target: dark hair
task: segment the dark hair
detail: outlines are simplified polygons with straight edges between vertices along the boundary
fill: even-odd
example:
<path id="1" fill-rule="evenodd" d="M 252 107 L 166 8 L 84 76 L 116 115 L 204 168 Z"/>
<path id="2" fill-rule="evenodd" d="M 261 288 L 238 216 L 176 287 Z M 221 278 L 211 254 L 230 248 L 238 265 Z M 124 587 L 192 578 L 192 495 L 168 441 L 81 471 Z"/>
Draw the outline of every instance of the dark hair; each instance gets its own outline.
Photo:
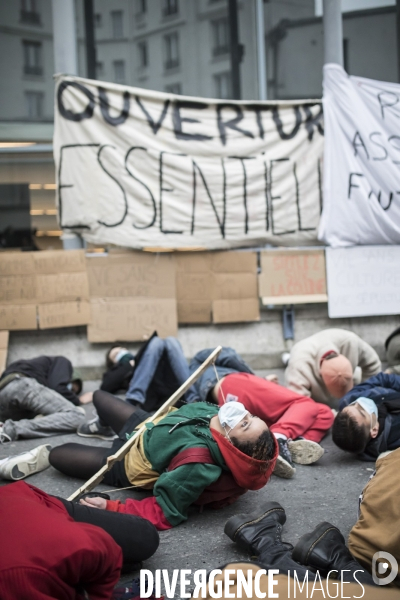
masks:
<path id="1" fill-rule="evenodd" d="M 245 441 L 241 442 L 236 438 L 232 436 L 231 440 L 235 447 L 245 454 L 257 460 L 264 461 L 269 461 L 274 457 L 275 449 L 275 444 L 273 435 L 267 428 L 259 437 L 255 442 Z"/>
<path id="2" fill-rule="evenodd" d="M 112 349 L 116 348 L 117 347 L 123 347 L 123 344 L 118 342 L 119 343 L 115 343 L 107 350 L 106 355 L 106 369 L 109 370 L 113 367 L 114 363 L 113 362 L 110 358 L 109 355 Z"/>
<path id="3" fill-rule="evenodd" d="M 70 383 L 75 384 L 76 387 L 77 385 L 77 390 L 76 394 L 79 395 L 81 392 L 83 387 L 83 383 L 81 378 L 76 377 L 70 381 L 72 382 Z"/>
<path id="4" fill-rule="evenodd" d="M 337 415 L 334 421 L 332 432 L 332 438 L 334 443 L 340 448 L 345 451 L 353 453 L 359 453 L 363 452 L 370 438 L 370 434 L 368 430 L 357 422 L 354 417 L 342 409 Z"/>

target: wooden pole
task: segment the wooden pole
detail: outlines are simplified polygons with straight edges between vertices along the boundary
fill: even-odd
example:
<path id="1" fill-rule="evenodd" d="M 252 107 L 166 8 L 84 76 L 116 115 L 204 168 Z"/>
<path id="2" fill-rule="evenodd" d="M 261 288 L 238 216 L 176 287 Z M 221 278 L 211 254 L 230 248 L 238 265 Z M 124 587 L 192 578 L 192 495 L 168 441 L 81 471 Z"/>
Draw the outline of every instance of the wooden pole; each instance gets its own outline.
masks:
<path id="1" fill-rule="evenodd" d="M 146 430 L 146 425 L 142 425 L 138 431 L 113 455 L 109 456 L 105 465 L 94 475 L 68 498 L 69 501 L 72 501 L 84 493 L 92 491 L 103 479 L 105 473 L 109 471 L 116 462 L 122 460 L 129 451 L 137 437 L 141 435 Z M 153 421 L 170 407 L 174 406 L 177 402 L 200 376 L 215 360 L 223 348 L 219 345 L 200 366 L 181 386 L 155 413 L 147 422 L 148 423 Z"/>

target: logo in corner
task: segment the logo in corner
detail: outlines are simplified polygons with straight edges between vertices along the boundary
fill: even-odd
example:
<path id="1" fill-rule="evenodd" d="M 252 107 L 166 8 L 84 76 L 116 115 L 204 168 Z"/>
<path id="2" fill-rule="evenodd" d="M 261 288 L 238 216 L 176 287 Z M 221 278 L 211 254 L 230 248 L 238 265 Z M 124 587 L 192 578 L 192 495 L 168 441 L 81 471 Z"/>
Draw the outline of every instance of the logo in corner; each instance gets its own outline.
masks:
<path id="1" fill-rule="evenodd" d="M 397 576 L 398 572 L 398 564 L 395 558 L 390 553 L 382 551 L 374 553 L 372 560 L 372 577 L 375 584 L 380 586 L 387 585 L 393 582 Z M 386 574 L 384 573 L 389 573 L 385 576 L 382 576 Z"/>

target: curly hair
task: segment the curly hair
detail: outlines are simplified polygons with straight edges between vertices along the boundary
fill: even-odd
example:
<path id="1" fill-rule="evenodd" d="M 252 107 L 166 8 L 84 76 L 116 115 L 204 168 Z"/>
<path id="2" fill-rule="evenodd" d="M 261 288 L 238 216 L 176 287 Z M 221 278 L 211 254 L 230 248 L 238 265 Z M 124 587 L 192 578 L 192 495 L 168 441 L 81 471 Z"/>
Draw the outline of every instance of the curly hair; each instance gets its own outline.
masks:
<path id="1" fill-rule="evenodd" d="M 334 443 L 340 448 L 345 451 L 357 454 L 363 452 L 370 438 L 369 430 L 358 423 L 355 418 L 346 411 L 342 410 L 338 414 L 335 419 L 332 429 L 332 438 Z"/>
<path id="2" fill-rule="evenodd" d="M 275 449 L 275 444 L 273 435 L 268 429 L 263 432 L 255 442 L 245 441 L 241 442 L 233 436 L 231 438 L 232 443 L 243 453 L 257 460 L 264 461 L 269 461 L 274 457 Z"/>

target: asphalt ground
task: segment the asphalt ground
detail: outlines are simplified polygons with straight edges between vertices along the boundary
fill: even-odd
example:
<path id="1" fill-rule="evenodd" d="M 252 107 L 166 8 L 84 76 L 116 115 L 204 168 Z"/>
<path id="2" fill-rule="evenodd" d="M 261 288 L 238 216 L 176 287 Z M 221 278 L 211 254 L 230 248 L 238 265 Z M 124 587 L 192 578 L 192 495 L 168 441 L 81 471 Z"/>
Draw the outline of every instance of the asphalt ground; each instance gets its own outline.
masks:
<path id="1" fill-rule="evenodd" d="M 266 486 L 257 492 L 249 491 L 232 505 L 220 510 L 205 510 L 200 513 L 197 507 L 192 508 L 187 522 L 173 529 L 160 533 L 160 545 L 155 555 L 144 563 L 143 567 L 150 570 L 167 569 L 170 573 L 173 569 L 210 570 L 230 562 L 250 558 L 234 545 L 223 532 L 225 521 L 234 514 L 261 511 L 266 502 L 277 501 L 285 508 L 287 519 L 283 533 L 283 540 L 295 544 L 301 535 L 311 530 L 322 521 L 328 521 L 339 528 L 346 539 L 357 518 L 358 498 L 374 469 L 374 463 L 362 462 L 336 448 L 329 433 L 322 442 L 325 453 L 317 463 L 307 466 L 297 465 L 295 476 L 289 480 L 273 476 Z M 25 480 L 49 493 L 66 498 L 82 484 L 80 480 L 68 477 L 51 467 Z M 71 434 L 33 440 L 22 440 L 0 445 L 0 458 L 16 454 L 45 443 L 55 446 L 71 441 L 94 446 L 110 446 L 110 443 L 95 439 L 88 439 Z M 123 500 L 129 497 L 140 499 L 148 496 L 148 492 L 130 490 L 114 492 L 110 496 Z M 84 391 L 97 389 L 98 382 L 85 382 Z M 85 407 L 89 419 L 96 415 L 92 404 Z M 109 486 L 99 485 L 96 489 L 107 492 Z M 133 573 L 124 577 L 123 582 L 134 577 L 139 573 Z M 281 380 L 284 371 L 275 370 Z M 0 485 L 8 485 L 6 481 L 0 479 Z M 256 373 L 264 376 L 267 371 Z"/>

